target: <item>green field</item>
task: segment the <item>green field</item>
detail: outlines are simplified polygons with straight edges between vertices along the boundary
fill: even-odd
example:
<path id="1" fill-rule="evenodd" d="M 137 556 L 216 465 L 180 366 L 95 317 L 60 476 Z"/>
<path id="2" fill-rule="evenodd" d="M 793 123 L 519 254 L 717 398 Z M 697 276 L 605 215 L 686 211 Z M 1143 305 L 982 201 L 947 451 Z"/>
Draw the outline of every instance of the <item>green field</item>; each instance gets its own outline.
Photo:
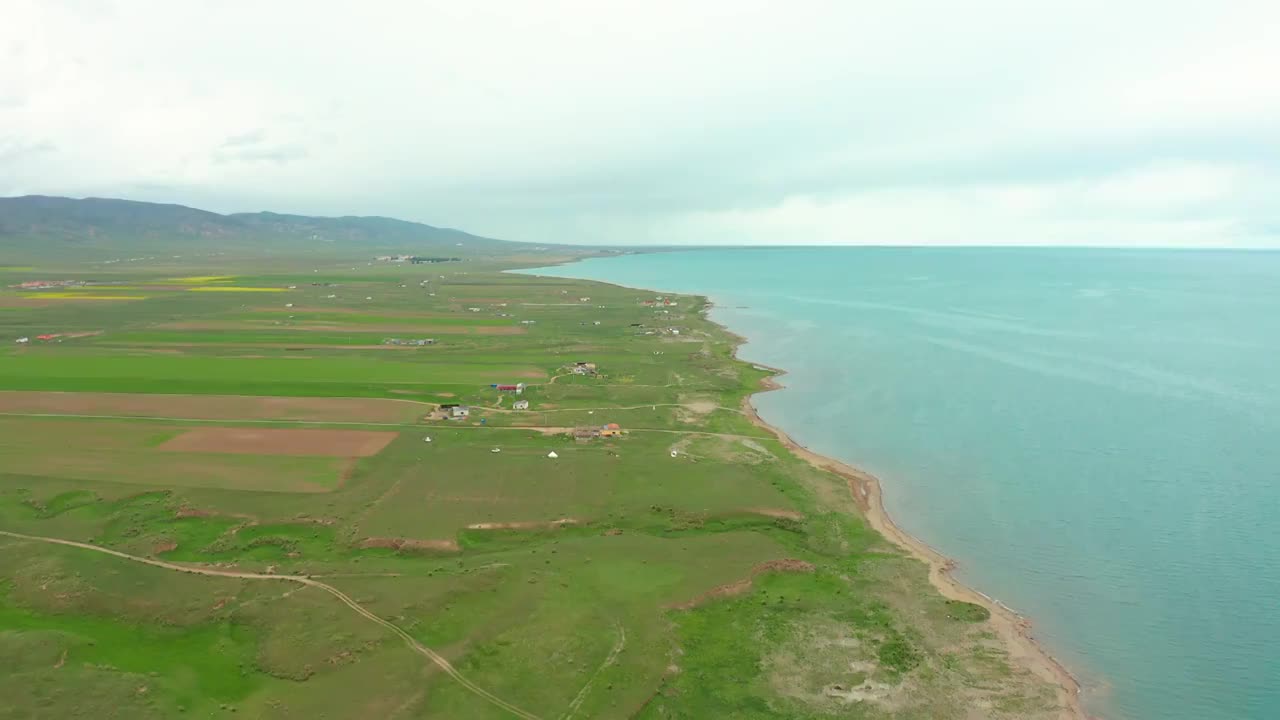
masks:
<path id="1" fill-rule="evenodd" d="M 947 601 L 928 585 L 925 567 L 868 529 L 842 477 L 813 468 L 744 416 L 741 405 L 768 374 L 732 359 L 732 337 L 705 318 L 703 299 L 681 296 L 679 311 L 663 315 L 641 303 L 654 293 L 601 284 L 500 273 L 520 263 L 491 257 L 431 265 L 370 265 L 365 258 L 297 256 L 255 260 L 158 258 L 131 267 L 93 262 L 0 267 L 0 389 L 50 393 L 0 405 L 0 585 L 0 718 L 547 718 L 1057 718 L 1055 690 L 1010 658 L 981 607 Z M 252 451 L 176 451 L 170 441 L 195 428 L 214 428 L 251 439 L 268 429 L 389 432 L 395 439 L 372 455 L 333 456 L 316 443 Z M 151 298 L 126 302 L 44 302 L 7 287 L 35 276 L 117 282 L 124 286 L 271 287 L 282 292 L 128 291 Z M 329 397 L 415 400 L 378 420 L 336 414 Z M 380 346 L 387 326 L 443 328 L 431 347 L 391 351 Z M 165 396 L 124 413 L 110 404 L 66 404 L 66 392 Z M 613 423 L 627 431 L 621 437 L 575 439 L 564 431 Z M 426 419 L 439 403 L 468 403 L 466 420 Z M 526 382 L 524 412 L 491 384 Z M 597 363 L 597 377 L 570 373 L 576 361 Z M 519 334 L 485 334 L 484 328 L 521 328 Z M 19 345 L 7 338 L 59 335 Z M 254 396 L 250 404 L 214 396 Z"/>

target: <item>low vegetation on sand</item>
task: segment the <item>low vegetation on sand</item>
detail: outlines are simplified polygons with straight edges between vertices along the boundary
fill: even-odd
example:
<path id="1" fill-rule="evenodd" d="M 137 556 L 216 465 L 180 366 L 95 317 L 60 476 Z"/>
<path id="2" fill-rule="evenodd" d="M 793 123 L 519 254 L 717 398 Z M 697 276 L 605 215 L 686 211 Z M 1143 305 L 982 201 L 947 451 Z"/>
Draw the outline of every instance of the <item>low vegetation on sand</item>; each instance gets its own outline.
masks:
<path id="1" fill-rule="evenodd" d="M 1009 655 L 984 608 L 943 598 L 928 583 L 926 567 L 869 529 L 844 477 L 816 469 L 751 420 L 743 405 L 769 373 L 733 359 L 733 337 L 707 320 L 699 297 L 654 304 L 651 291 L 500 273 L 514 262 L 488 260 L 372 266 L 349 258 L 309 259 L 300 256 L 250 264 L 221 258 L 129 266 L 0 268 L 0 288 L 43 276 L 175 289 L 129 303 L 28 303 L 17 290 L 1 290 L 0 337 L 0 717 L 255 718 L 973 718 L 1061 718 L 1065 712 L 1059 692 Z M 382 352 L 381 327 L 439 328 L 433 343 Z"/>

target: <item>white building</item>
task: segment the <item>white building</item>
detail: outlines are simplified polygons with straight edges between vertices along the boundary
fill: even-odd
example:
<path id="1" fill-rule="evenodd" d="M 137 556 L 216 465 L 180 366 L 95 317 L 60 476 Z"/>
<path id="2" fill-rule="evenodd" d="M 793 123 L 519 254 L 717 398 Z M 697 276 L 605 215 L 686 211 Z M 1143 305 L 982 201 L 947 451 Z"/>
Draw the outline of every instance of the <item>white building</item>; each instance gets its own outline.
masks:
<path id="1" fill-rule="evenodd" d="M 529 409 L 529 400 L 518 400 L 513 403 L 513 410 L 525 410 Z"/>
<path id="2" fill-rule="evenodd" d="M 446 418 L 451 419 L 461 419 L 468 418 L 470 413 L 470 407 L 461 405 L 441 405 L 440 410 L 444 413 Z"/>

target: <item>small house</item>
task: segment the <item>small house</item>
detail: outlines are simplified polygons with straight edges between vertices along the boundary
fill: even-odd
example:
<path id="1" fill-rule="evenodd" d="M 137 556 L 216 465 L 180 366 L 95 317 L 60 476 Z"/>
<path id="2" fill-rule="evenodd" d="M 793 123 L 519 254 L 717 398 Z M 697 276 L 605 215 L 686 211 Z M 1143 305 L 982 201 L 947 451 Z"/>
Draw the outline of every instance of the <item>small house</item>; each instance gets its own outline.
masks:
<path id="1" fill-rule="evenodd" d="M 28 344 L 30 341 L 29 337 L 21 337 L 16 339 L 16 343 L 23 344 Z"/>
<path id="2" fill-rule="evenodd" d="M 523 410 L 529 410 L 529 401 L 522 399 L 523 400 L 518 400 L 513 403 L 513 409 L 518 411 Z"/>
<path id="3" fill-rule="evenodd" d="M 599 434 L 600 437 L 620 437 L 623 433 L 618 423 L 609 423 L 601 427 Z"/>
<path id="4" fill-rule="evenodd" d="M 575 362 L 572 368 L 572 373 L 579 375 L 596 375 L 598 370 L 597 364 L 590 362 Z"/>

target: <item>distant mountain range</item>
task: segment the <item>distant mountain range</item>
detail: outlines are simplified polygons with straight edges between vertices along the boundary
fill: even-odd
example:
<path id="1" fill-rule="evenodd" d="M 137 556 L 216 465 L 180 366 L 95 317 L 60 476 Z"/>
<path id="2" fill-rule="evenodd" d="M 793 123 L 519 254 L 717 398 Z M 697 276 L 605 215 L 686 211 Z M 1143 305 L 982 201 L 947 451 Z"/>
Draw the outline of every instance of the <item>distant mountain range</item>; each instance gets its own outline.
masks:
<path id="1" fill-rule="evenodd" d="M 269 212 L 220 214 L 178 205 L 98 198 L 78 199 L 35 195 L 0 199 L 0 250 L 80 251 L 93 253 L 174 250 L 187 244 L 204 246 L 211 250 L 259 250 L 311 248 L 318 250 L 350 251 L 359 248 L 400 251 L 413 254 L 484 255 L 530 254 L 545 246 L 485 238 L 458 230 L 382 217 L 317 217 L 279 214 Z"/>

